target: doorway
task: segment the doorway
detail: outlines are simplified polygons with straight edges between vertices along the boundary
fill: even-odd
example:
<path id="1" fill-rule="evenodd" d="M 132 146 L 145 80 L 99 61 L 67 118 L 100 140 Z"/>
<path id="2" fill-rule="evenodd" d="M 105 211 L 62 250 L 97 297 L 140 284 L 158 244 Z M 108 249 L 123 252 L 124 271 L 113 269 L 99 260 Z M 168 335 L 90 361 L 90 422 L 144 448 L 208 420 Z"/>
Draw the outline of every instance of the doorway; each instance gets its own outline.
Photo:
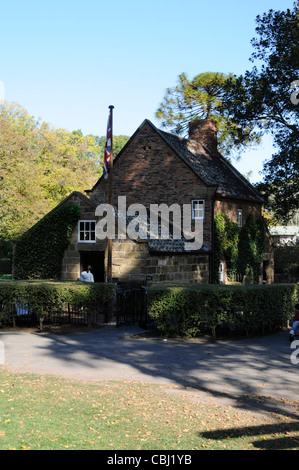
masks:
<path id="1" fill-rule="evenodd" d="M 104 252 L 80 252 L 80 273 L 85 270 L 87 270 L 88 264 L 92 267 L 91 271 L 94 277 L 94 281 L 97 282 L 104 282 L 105 280 L 104 257 Z"/>
<path id="2" fill-rule="evenodd" d="M 222 284 L 224 283 L 224 263 L 222 262 L 220 262 L 219 267 L 218 275 L 219 279 L 219 283 Z"/>

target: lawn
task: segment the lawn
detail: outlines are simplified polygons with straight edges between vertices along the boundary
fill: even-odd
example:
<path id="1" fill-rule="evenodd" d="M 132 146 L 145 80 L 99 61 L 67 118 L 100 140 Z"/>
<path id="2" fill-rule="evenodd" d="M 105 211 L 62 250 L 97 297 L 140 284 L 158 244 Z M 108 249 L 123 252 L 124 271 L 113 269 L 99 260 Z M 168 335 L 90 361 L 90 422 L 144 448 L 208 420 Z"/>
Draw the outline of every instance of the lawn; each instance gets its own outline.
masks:
<path id="1" fill-rule="evenodd" d="M 299 450 L 299 421 L 276 413 L 255 414 L 245 408 L 241 411 L 231 406 L 221 406 L 216 403 L 200 403 L 200 392 L 196 399 L 192 389 L 181 389 L 174 386 L 138 383 L 133 381 L 112 381 L 100 383 L 89 383 L 52 377 L 29 374 L 15 374 L 0 366 L 0 450 L 65 450 L 88 450 L 92 449 L 113 450 L 163 450 L 244 449 L 290 449 Z"/>

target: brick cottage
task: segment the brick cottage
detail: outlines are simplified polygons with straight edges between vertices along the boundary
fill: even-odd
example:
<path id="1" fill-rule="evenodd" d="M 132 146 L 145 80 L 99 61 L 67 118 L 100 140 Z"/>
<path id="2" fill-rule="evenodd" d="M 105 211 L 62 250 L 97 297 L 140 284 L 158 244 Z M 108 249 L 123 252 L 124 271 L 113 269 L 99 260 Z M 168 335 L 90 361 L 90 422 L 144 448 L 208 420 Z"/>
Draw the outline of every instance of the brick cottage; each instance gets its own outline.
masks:
<path id="1" fill-rule="evenodd" d="M 143 239 L 133 240 L 129 238 L 113 240 L 112 276 L 120 282 L 138 281 L 152 283 L 209 283 L 213 280 L 214 228 L 214 217 L 220 212 L 228 215 L 231 221 L 237 222 L 241 227 L 250 213 L 255 217 L 260 216 L 263 200 L 261 196 L 256 190 L 217 150 L 217 136 L 216 123 L 211 119 L 193 121 L 189 127 L 189 139 L 181 138 L 158 129 L 148 119 L 143 122 L 114 160 L 113 169 L 113 188 L 112 206 L 117 207 L 119 195 L 126 197 L 127 206 L 134 204 L 143 204 L 147 209 L 153 204 L 180 205 L 189 204 L 192 209 L 192 219 L 201 219 L 203 226 L 203 243 L 200 249 L 187 251 L 183 240 Z M 82 215 L 77 227 L 73 232 L 69 246 L 65 252 L 62 264 L 61 280 L 76 280 L 89 263 L 92 267 L 95 280 L 99 282 L 106 281 L 108 240 L 99 240 L 96 236 L 96 226 L 98 219 L 95 215 L 98 204 L 108 203 L 108 180 L 101 177 L 92 189 L 86 191 L 86 195 L 75 191 L 59 205 L 67 205 L 76 204 L 80 206 Z M 265 263 L 268 273 L 268 282 L 272 281 L 272 263 L 268 248 L 265 248 Z M 219 266 L 220 282 L 227 282 L 225 272 L 225 262 Z"/>

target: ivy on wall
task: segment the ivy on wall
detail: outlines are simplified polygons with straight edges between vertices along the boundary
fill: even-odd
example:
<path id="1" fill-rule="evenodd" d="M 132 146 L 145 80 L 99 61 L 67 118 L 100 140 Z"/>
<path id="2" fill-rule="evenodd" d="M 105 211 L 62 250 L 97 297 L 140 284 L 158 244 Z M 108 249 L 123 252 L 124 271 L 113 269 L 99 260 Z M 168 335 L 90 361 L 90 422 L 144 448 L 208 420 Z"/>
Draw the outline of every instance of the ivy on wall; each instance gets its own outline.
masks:
<path id="1" fill-rule="evenodd" d="M 62 259 L 65 251 L 69 244 L 72 233 L 81 215 L 80 207 L 76 204 L 71 206 L 64 206 L 57 209 L 47 215 L 20 238 L 17 243 L 14 257 L 15 269 L 14 275 L 15 279 L 59 279 L 61 272 Z"/>
<path id="2" fill-rule="evenodd" d="M 262 217 L 254 219 L 250 214 L 241 230 L 236 222 L 231 222 L 227 215 L 219 212 L 215 218 L 214 245 L 214 282 L 218 283 L 218 271 L 219 265 L 222 260 L 226 261 L 227 268 L 230 273 L 239 273 L 243 275 L 247 275 L 252 283 L 258 283 L 261 269 L 261 264 L 263 260 L 265 247 L 265 224 Z"/>
<path id="3" fill-rule="evenodd" d="M 219 265 L 221 260 L 225 260 L 227 265 L 227 269 L 231 271 L 237 271 L 238 253 L 238 249 L 239 231 L 238 224 L 230 221 L 227 215 L 220 212 L 215 218 L 214 246 L 215 254 L 214 258 L 215 262 L 215 267 L 214 271 L 215 275 L 215 281 L 218 282 L 218 271 Z"/>
<path id="4" fill-rule="evenodd" d="M 238 250 L 238 271 L 243 275 L 247 275 L 252 283 L 258 284 L 259 278 L 261 271 L 261 264 L 264 258 L 265 244 L 265 224 L 262 217 L 255 219 L 251 216 L 246 219 L 246 223 L 240 232 Z"/>

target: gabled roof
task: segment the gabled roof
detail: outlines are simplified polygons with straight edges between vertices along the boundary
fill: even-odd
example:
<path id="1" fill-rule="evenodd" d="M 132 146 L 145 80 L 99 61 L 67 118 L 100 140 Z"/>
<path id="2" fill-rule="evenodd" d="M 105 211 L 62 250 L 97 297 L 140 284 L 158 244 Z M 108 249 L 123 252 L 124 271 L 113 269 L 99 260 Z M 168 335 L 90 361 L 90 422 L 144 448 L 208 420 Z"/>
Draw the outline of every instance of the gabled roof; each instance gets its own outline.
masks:
<path id="1" fill-rule="evenodd" d="M 73 191 L 71 194 L 64 199 L 57 205 L 51 210 L 48 212 L 32 226 L 24 233 L 27 233 L 34 229 L 34 227 L 38 224 L 44 219 L 57 210 L 57 209 L 66 204 L 75 196 L 79 197 L 82 200 L 88 204 L 93 208 L 95 209 L 97 206 L 86 196 L 82 193 L 77 191 Z M 19 237 L 20 239 L 23 235 L 23 234 Z"/>
<path id="2" fill-rule="evenodd" d="M 200 179 L 204 181 L 207 186 L 213 185 L 217 186 L 217 194 L 221 196 L 253 200 L 263 201 L 263 198 L 244 176 L 218 152 L 213 155 L 208 148 L 203 144 L 193 140 L 190 140 L 156 129 L 161 136 L 186 163 L 193 169 Z"/>
<path id="3" fill-rule="evenodd" d="M 135 136 L 145 124 L 150 125 L 154 131 L 161 137 L 166 144 L 170 146 L 175 153 L 184 161 L 207 186 L 213 186 L 217 187 L 216 193 L 218 196 L 249 200 L 263 202 L 263 198 L 244 176 L 235 169 L 219 152 L 212 154 L 208 148 L 199 142 L 192 140 L 185 139 L 158 129 L 150 120 L 145 119 L 129 140 L 121 151 L 114 160 L 115 164 Z M 103 177 L 101 177 L 91 190 L 86 192 L 90 193 L 94 190 Z"/>

